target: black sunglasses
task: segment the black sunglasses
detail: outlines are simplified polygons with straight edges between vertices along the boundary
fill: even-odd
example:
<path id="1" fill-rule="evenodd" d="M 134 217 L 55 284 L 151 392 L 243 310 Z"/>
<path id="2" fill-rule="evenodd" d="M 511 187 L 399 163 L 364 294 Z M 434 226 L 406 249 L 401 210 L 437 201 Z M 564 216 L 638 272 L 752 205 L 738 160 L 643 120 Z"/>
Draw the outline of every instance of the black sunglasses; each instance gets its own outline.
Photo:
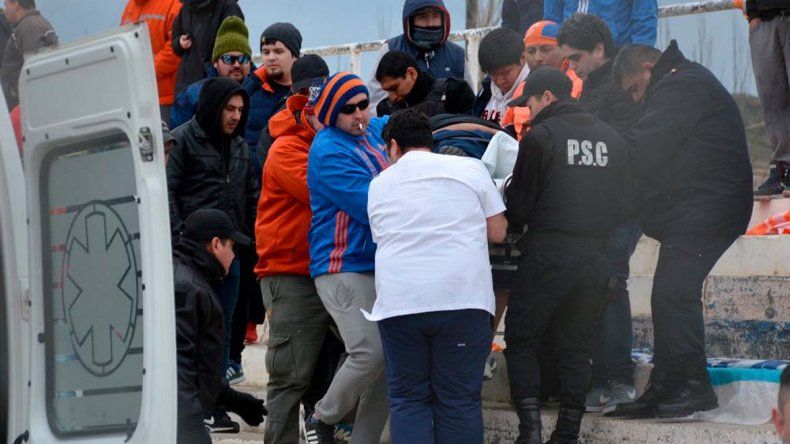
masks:
<path id="1" fill-rule="evenodd" d="M 344 105 L 340 108 L 339 112 L 343 114 L 350 115 L 354 113 L 358 109 L 361 111 L 365 111 L 370 105 L 369 99 L 365 99 L 357 103 Z"/>
<path id="2" fill-rule="evenodd" d="M 226 54 L 219 57 L 222 62 L 227 65 L 232 65 L 238 61 L 242 65 L 249 63 L 251 59 L 251 57 L 245 54 L 237 56 L 233 55 Z"/>

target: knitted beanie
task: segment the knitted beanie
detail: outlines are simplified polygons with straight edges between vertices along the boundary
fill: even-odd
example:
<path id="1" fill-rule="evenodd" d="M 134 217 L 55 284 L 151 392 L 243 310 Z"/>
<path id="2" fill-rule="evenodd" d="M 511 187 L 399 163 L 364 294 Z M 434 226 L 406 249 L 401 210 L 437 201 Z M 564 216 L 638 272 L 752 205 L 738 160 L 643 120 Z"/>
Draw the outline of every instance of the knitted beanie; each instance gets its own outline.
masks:
<path id="1" fill-rule="evenodd" d="M 530 26 L 525 35 L 524 42 L 526 46 L 549 45 L 556 46 L 558 45 L 557 36 L 559 29 L 559 25 L 552 21 L 546 20 L 537 22 Z"/>
<path id="2" fill-rule="evenodd" d="M 319 121 L 326 126 L 334 127 L 340 110 L 351 98 L 358 94 L 363 93 L 369 97 L 369 92 L 361 78 L 349 72 L 342 71 L 335 74 L 328 78 L 323 86 L 319 96 L 315 105 L 315 113 Z"/>
<path id="3" fill-rule="evenodd" d="M 293 24 L 284 22 L 279 22 L 271 25 L 265 29 L 262 33 L 260 42 L 262 47 L 267 44 L 269 40 L 279 41 L 283 43 L 289 50 L 293 56 L 298 58 L 300 54 L 302 42 L 302 36 L 298 29 Z"/>
<path id="4" fill-rule="evenodd" d="M 249 32 L 244 22 L 241 18 L 234 16 L 228 16 L 220 25 L 215 42 L 212 57 L 212 61 L 216 62 L 222 55 L 231 52 L 240 52 L 251 57 L 252 51 L 249 42 Z"/>

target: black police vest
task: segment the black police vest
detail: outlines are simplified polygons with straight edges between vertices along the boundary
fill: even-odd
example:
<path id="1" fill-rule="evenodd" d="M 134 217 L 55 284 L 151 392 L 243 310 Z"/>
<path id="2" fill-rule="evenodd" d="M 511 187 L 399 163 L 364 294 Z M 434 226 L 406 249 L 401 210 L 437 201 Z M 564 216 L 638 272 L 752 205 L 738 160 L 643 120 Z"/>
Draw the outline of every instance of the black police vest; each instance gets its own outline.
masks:
<path id="1" fill-rule="evenodd" d="M 614 227 L 623 222 L 629 193 L 629 186 L 625 142 L 613 128 L 585 112 L 551 116 L 537 125 L 546 127 L 541 131 L 533 128 L 533 133 L 543 147 L 543 164 L 536 203 L 528 224 L 528 229 L 532 232 L 543 230 L 559 231 L 574 234 L 600 236 L 607 235 Z"/>

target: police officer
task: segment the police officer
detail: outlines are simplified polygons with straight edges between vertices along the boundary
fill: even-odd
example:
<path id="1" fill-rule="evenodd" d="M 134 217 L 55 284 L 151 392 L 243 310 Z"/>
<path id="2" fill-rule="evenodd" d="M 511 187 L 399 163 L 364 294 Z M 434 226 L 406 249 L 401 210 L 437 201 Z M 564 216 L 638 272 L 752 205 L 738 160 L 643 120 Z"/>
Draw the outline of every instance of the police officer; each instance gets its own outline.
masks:
<path id="1" fill-rule="evenodd" d="M 614 129 L 571 101 L 572 83 L 565 74 L 553 67 L 540 67 L 526 78 L 523 95 L 511 102 L 511 106 L 528 106 L 533 117 L 531 130 L 522 139 L 511 183 L 505 192 L 508 222 L 518 231 L 527 226 L 525 249 L 513 287 L 505 323 L 506 357 L 512 397 L 520 422 L 518 443 L 541 443 L 541 420 L 538 400 L 540 381 L 539 345 L 545 335 L 551 335 L 561 382 L 561 405 L 556 427 L 549 443 L 577 442 L 590 376 L 588 354 L 590 329 L 595 316 L 604 308 L 606 288 L 612 284 L 605 248 L 611 229 L 623 221 L 627 207 L 628 173 L 624 141 Z"/>

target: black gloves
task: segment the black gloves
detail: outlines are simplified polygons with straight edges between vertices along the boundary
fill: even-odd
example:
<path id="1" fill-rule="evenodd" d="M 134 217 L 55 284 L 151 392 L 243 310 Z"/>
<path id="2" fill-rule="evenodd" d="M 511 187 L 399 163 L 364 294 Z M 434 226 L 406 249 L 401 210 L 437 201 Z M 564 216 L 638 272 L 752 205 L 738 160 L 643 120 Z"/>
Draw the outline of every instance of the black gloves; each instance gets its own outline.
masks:
<path id="1" fill-rule="evenodd" d="M 252 426 L 257 426 L 261 424 L 268 412 L 264 404 L 264 401 L 246 393 L 240 392 L 230 388 L 226 400 L 226 409 L 237 414 L 248 424 Z"/>

